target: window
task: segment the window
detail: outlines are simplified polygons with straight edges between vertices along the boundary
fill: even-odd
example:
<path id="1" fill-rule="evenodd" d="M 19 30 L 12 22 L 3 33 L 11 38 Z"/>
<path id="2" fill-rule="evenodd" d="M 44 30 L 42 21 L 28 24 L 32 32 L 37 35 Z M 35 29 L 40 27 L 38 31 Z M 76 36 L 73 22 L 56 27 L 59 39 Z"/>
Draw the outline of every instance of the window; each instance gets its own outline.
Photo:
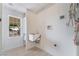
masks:
<path id="1" fill-rule="evenodd" d="M 11 37 L 15 36 L 13 37 L 17 36 L 20 36 L 20 18 L 16 17 L 9 16 L 9 36 Z"/>

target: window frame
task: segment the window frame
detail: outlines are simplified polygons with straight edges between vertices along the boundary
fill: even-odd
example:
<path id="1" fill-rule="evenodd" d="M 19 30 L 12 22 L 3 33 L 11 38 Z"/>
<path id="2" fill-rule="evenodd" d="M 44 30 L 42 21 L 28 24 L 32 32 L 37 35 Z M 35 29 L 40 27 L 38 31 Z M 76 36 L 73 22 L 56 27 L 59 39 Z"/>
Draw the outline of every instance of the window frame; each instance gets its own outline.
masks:
<path id="1" fill-rule="evenodd" d="M 9 31 L 10 20 L 10 17 L 12 17 L 20 19 L 20 35 L 13 36 L 15 35 L 10 36 L 10 33 L 8 31 L 8 33 L 9 37 L 16 37 L 20 37 L 21 35 L 21 17 L 16 16 L 12 15 L 8 15 L 8 30 Z"/>

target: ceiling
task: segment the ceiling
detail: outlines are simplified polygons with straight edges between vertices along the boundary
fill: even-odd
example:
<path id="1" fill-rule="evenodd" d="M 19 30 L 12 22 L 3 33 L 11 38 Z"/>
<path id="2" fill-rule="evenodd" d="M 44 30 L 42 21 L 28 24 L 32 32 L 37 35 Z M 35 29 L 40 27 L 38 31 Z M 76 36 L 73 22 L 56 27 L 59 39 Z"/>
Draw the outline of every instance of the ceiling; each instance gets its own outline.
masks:
<path id="1" fill-rule="evenodd" d="M 12 8 L 21 12 L 26 12 L 26 9 L 36 13 L 38 13 L 43 10 L 47 8 L 53 4 L 51 3 L 9 3 L 6 5 Z"/>

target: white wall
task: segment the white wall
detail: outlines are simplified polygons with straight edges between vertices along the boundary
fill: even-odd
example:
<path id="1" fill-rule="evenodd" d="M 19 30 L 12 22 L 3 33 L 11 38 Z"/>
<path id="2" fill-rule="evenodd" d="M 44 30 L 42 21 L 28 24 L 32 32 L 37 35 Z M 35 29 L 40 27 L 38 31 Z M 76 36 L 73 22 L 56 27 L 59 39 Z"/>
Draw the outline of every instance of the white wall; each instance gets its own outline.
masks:
<path id="1" fill-rule="evenodd" d="M 5 6 L 5 4 L 3 4 L 3 11 L 2 12 L 3 14 L 2 14 L 2 18 L 3 20 L 2 20 L 2 31 L 3 33 L 2 33 L 2 46 L 4 50 L 18 47 L 23 46 L 23 39 L 22 39 L 22 36 L 19 36 L 19 37 L 9 37 L 9 19 L 8 18 L 9 15 L 16 16 L 16 17 L 20 17 L 21 18 L 21 22 L 22 22 L 23 13 L 21 13 L 10 8 Z M 21 31 L 21 34 L 22 34 L 22 31 Z M 22 24 L 22 23 L 21 23 Z M 22 26 L 22 25 L 21 26 Z M 22 29 L 21 29 L 22 30 Z"/>
<path id="2" fill-rule="evenodd" d="M 0 49 L 1 51 L 2 41 L 2 22 L 0 22 Z M 2 4 L 0 2 L 0 18 L 2 18 Z"/>
<path id="3" fill-rule="evenodd" d="M 36 20 L 39 20 L 34 23 L 37 23 L 38 28 L 37 26 L 38 30 L 39 28 L 39 32 L 42 36 L 41 40 L 41 44 L 37 47 L 39 47 L 44 50 L 48 52 L 53 55 L 63 55 L 68 56 L 66 55 L 70 56 L 69 55 L 73 56 L 76 55 L 76 48 L 73 41 L 73 32 L 74 34 L 73 29 L 72 27 L 67 27 L 66 24 L 68 21 L 68 13 L 69 9 L 68 11 L 69 5 L 70 4 L 57 4 L 53 5 L 49 8 L 43 11 L 38 14 L 38 19 Z M 47 25 L 51 25 L 52 26 L 52 30 L 47 30 Z M 64 19 L 60 19 L 60 15 L 61 17 L 63 15 L 66 17 Z M 57 47 L 53 47 L 53 42 L 57 44 Z"/>
<path id="4" fill-rule="evenodd" d="M 79 56 L 79 46 L 77 46 L 77 56 Z"/>
<path id="5" fill-rule="evenodd" d="M 32 33 L 35 33 L 33 34 L 38 33 L 37 29 L 37 25 L 36 21 L 38 21 L 37 18 L 37 14 L 34 13 L 28 10 L 27 11 L 26 15 L 27 13 L 27 21 L 28 25 L 27 23 L 28 30 L 27 28 L 28 34 L 28 35 Z M 29 39 L 26 45 L 27 50 L 28 49 L 33 47 L 37 45 L 36 44 L 31 42 L 30 43 Z"/>
<path id="6" fill-rule="evenodd" d="M 34 13 L 28 10 L 27 12 L 28 22 L 28 29 L 29 33 L 37 33 L 39 31 L 36 30 L 37 26 L 37 22 L 36 24 L 37 18 L 37 14 Z"/>
<path id="7" fill-rule="evenodd" d="M 0 3 L 0 18 L 2 18 L 2 3 Z"/>

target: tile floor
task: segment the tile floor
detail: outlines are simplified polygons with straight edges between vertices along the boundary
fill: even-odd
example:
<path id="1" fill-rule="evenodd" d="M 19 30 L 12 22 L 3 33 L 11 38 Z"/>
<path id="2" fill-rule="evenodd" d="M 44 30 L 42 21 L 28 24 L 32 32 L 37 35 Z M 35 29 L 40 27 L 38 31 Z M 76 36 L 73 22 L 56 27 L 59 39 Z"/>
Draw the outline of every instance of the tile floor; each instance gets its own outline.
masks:
<path id="1" fill-rule="evenodd" d="M 50 54 L 40 49 L 41 48 L 34 47 L 30 49 L 26 50 L 26 48 L 24 47 L 20 47 L 18 48 L 12 49 L 1 53 L 0 56 L 52 56 Z"/>

